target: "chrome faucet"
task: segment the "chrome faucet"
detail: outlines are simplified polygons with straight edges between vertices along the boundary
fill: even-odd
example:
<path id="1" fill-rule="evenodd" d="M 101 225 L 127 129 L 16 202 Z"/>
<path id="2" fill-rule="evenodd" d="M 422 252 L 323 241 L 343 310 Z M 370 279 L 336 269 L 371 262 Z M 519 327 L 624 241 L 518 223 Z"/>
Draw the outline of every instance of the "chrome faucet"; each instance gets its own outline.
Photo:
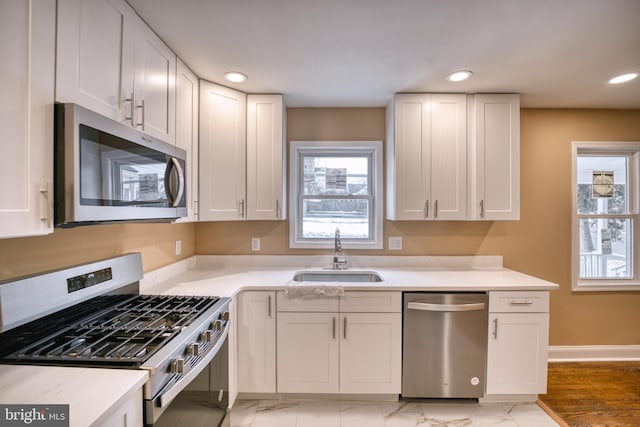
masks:
<path id="1" fill-rule="evenodd" d="M 342 247 L 339 228 L 336 228 L 334 238 L 334 245 L 333 268 L 335 270 L 339 270 L 346 269 L 347 257 L 345 253 L 343 252 Z"/>

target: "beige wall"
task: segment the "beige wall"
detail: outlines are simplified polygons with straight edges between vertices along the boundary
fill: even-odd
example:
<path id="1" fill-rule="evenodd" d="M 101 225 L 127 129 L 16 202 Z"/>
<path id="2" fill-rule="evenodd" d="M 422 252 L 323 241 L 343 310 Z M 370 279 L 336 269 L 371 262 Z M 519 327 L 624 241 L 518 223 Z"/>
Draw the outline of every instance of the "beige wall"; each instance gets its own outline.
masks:
<path id="1" fill-rule="evenodd" d="M 143 271 L 149 271 L 193 255 L 194 251 L 194 224 L 139 224 L 117 224 L 88 226 L 69 229 L 56 229 L 51 235 L 24 238 L 0 239 L 0 280 L 11 278 L 88 262 L 131 252 L 142 252 Z M 175 240 L 182 240 L 182 254 L 179 258 L 175 256 Z"/>
<path id="2" fill-rule="evenodd" d="M 561 288 L 552 292 L 550 343 L 556 345 L 640 344 L 640 292 L 590 293 L 572 293 L 570 280 L 571 198 L 571 140 L 640 140 L 640 110 L 528 110 L 521 111 L 521 221 L 510 222 L 384 222 L 385 243 L 388 236 L 403 236 L 403 250 L 390 252 L 386 250 L 361 252 L 369 254 L 414 255 L 503 255 L 505 266 L 560 284 Z M 365 109 L 288 109 L 287 134 L 289 140 L 385 140 L 384 108 Z M 288 222 L 262 221 L 253 222 L 200 223 L 196 225 L 195 251 L 199 254 L 250 254 L 250 237 L 261 237 L 262 254 L 325 254 L 329 258 L 330 251 L 292 250 L 288 248 Z"/>
<path id="3" fill-rule="evenodd" d="M 404 250 L 391 252 L 384 250 L 365 253 L 404 255 L 503 255 L 505 266 L 561 284 L 561 288 L 551 295 L 551 345 L 568 345 L 640 344 L 640 292 L 614 293 L 572 293 L 570 283 L 570 240 L 571 206 L 570 146 L 571 140 L 640 140 L 640 110 L 525 110 L 521 114 L 521 221 L 511 222 L 385 222 L 385 236 L 403 236 Z M 288 223 L 276 221 L 185 224 L 131 224 L 94 226 L 56 231 L 50 236 L 0 240 L 0 280 L 134 251 L 142 251 L 145 272 L 195 254 L 250 254 L 250 237 L 261 237 L 262 254 L 320 253 L 329 256 L 329 251 L 288 250 Z M 366 109 L 288 109 L 288 140 L 385 140 L 384 108 Z M 177 239 L 182 240 L 183 256 L 174 257 L 174 246 Z"/>

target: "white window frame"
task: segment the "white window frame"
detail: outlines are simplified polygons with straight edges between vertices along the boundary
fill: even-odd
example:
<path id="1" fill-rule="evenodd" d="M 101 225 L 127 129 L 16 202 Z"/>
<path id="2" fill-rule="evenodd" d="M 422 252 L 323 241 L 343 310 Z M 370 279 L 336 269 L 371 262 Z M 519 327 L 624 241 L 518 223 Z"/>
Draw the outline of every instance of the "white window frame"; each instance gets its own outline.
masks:
<path id="1" fill-rule="evenodd" d="M 290 141 L 290 168 L 289 185 L 290 189 L 289 206 L 289 248 L 328 249 L 334 249 L 334 239 L 305 239 L 301 237 L 302 216 L 299 212 L 301 206 L 299 194 L 301 166 L 299 160 L 301 153 L 323 153 L 340 155 L 341 150 L 344 154 L 355 155 L 360 154 L 364 156 L 372 155 L 371 169 L 372 195 L 370 207 L 370 220 L 373 225 L 372 230 L 373 236 L 369 239 L 354 239 L 342 238 L 342 248 L 347 249 L 383 249 L 383 146 L 382 141 Z"/>
<path id="2" fill-rule="evenodd" d="M 572 291 L 627 291 L 640 290 L 640 182 L 640 142 L 572 141 Z M 633 264 L 633 277 L 619 279 L 607 278 L 581 279 L 579 275 L 580 261 L 580 247 L 578 201 L 577 160 L 579 155 L 600 155 L 604 156 L 611 155 L 629 155 L 628 175 L 628 206 L 629 214 L 621 215 L 610 214 L 606 217 L 616 217 L 631 218 L 631 236 L 633 240 L 630 245 L 632 253 L 630 257 Z"/>

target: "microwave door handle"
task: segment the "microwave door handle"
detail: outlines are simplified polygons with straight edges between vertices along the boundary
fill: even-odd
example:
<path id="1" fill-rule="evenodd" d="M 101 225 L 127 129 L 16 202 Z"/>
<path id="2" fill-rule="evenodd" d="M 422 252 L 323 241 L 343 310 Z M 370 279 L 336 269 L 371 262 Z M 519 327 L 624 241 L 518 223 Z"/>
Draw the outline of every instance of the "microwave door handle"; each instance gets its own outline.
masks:
<path id="1" fill-rule="evenodd" d="M 177 207 L 179 204 L 183 196 L 185 184 L 184 171 L 179 162 L 177 158 L 172 157 L 168 163 L 167 168 L 165 174 L 165 189 L 167 196 L 169 202 L 172 207 Z M 177 175 L 178 181 L 178 187 L 177 194 L 174 195 L 171 191 L 171 174 L 174 169 Z"/>

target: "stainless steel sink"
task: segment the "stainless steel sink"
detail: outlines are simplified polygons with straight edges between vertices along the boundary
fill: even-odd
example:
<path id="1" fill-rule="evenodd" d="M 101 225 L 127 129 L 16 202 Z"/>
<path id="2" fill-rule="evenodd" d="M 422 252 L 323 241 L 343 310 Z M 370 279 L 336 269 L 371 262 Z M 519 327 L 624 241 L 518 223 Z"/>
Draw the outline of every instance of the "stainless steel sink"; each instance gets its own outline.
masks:
<path id="1" fill-rule="evenodd" d="M 295 273 L 293 277 L 293 281 L 298 282 L 366 282 L 371 283 L 383 281 L 382 277 L 375 271 L 364 271 L 334 270 L 319 270 L 317 271 L 300 271 Z"/>

